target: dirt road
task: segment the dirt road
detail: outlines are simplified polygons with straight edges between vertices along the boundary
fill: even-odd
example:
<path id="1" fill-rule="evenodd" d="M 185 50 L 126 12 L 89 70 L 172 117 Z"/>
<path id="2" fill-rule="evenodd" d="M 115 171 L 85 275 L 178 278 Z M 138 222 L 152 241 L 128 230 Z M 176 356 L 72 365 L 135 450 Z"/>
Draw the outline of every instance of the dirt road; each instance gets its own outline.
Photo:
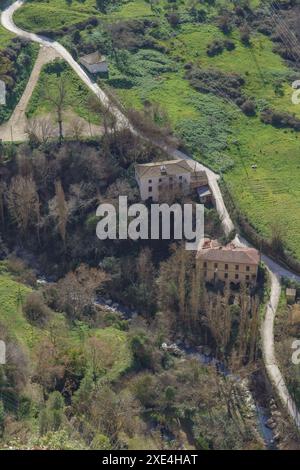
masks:
<path id="1" fill-rule="evenodd" d="M 48 46 L 41 46 L 39 51 L 38 56 L 33 68 L 29 79 L 27 85 L 21 98 L 9 120 L 9 121 L 0 126 L 0 138 L 4 141 L 23 141 L 27 139 L 26 131 L 27 119 L 25 113 L 27 107 L 34 89 L 37 84 L 43 65 L 60 56 L 54 49 Z"/>

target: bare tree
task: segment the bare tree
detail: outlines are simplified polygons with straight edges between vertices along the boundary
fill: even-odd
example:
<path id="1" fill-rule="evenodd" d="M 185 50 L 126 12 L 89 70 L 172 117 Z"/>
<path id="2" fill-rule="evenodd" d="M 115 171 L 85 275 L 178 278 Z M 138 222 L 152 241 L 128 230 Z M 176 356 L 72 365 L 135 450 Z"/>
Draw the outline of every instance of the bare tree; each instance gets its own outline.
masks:
<path id="1" fill-rule="evenodd" d="M 1 180 L 0 185 L 0 216 L 2 227 L 4 227 L 5 220 L 4 213 L 4 200 L 7 189 L 7 186 L 5 182 Z"/>
<path id="2" fill-rule="evenodd" d="M 259 327 L 260 323 L 259 312 L 260 314 L 259 307 L 259 301 L 258 297 L 256 297 L 252 300 L 251 313 L 252 315 L 250 329 L 250 336 L 249 341 L 250 345 L 249 356 L 249 361 L 251 362 L 255 361 L 256 357 L 257 347 L 257 343 L 259 336 Z"/>
<path id="3" fill-rule="evenodd" d="M 101 375 L 107 372 L 113 365 L 116 358 L 115 356 L 115 352 L 110 344 L 94 336 L 88 339 L 86 345 L 86 355 L 91 371 L 92 371 L 94 380 L 95 380 Z"/>
<path id="4" fill-rule="evenodd" d="M 61 145 L 63 138 L 63 112 L 67 104 L 68 95 L 66 85 L 64 79 L 60 78 L 55 89 L 49 89 L 45 91 L 45 99 L 51 103 L 55 109 L 56 115 L 59 131 L 59 141 Z"/>
<path id="5" fill-rule="evenodd" d="M 203 307 L 203 303 L 204 281 L 202 271 L 199 263 L 196 262 L 194 269 L 192 269 L 191 274 L 190 288 L 189 299 L 189 311 L 190 325 L 191 331 L 196 331 L 199 324 L 199 315 L 200 309 L 201 311 Z"/>
<path id="6" fill-rule="evenodd" d="M 85 265 L 80 265 L 75 272 L 70 272 L 62 279 L 57 283 L 56 287 L 58 291 L 58 308 L 64 311 L 72 318 L 79 318 L 87 311 L 93 309 L 93 299 L 96 292 L 107 278 L 107 275 L 101 270 L 94 268 L 89 268 Z"/>
<path id="7" fill-rule="evenodd" d="M 37 228 L 39 221 L 39 198 L 37 192 L 35 183 L 31 176 L 29 177 L 17 176 L 12 179 L 7 195 L 7 201 L 9 210 L 12 218 L 17 224 L 22 233 L 25 234 L 28 229 L 31 222 L 37 222 Z"/>
<path id="8" fill-rule="evenodd" d="M 66 229 L 68 220 L 69 212 L 68 205 L 65 198 L 65 194 L 60 180 L 55 181 L 55 196 L 49 203 L 49 211 L 52 216 L 58 221 L 57 226 L 58 231 L 63 241 L 64 247 L 65 249 L 66 239 Z"/>
<path id="9" fill-rule="evenodd" d="M 220 294 L 214 295 L 216 294 L 206 295 L 204 322 L 210 330 L 214 338 L 216 343 L 217 349 L 223 356 L 230 339 L 231 330 L 232 324 L 232 316 L 229 303 L 229 293 L 228 289 L 224 291 L 224 297 Z"/>
<path id="10" fill-rule="evenodd" d="M 238 334 L 238 356 L 241 362 L 246 356 L 248 343 L 248 336 L 250 320 L 250 297 L 248 293 L 245 285 L 241 285 L 240 296 L 239 295 L 240 309 L 239 327 Z"/>
<path id="11" fill-rule="evenodd" d="M 69 124 L 69 132 L 70 136 L 76 140 L 80 140 L 83 135 L 85 129 L 85 125 L 83 120 L 78 116 L 74 116 L 71 120 Z"/>
<path id="12" fill-rule="evenodd" d="M 30 119 L 27 123 L 25 131 L 28 135 L 30 141 L 45 144 L 52 138 L 54 137 L 54 129 L 52 121 L 48 118 L 44 117 L 45 118 L 36 118 Z"/>

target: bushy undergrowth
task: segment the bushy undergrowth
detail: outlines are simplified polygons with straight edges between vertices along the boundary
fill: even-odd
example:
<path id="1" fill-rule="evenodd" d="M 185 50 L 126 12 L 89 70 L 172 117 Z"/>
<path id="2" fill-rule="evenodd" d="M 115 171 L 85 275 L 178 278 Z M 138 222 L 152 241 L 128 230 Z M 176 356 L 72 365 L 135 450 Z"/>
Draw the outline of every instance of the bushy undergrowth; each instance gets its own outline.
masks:
<path id="1" fill-rule="evenodd" d="M 26 86 L 28 80 L 38 52 L 38 47 L 33 44 L 16 41 L 11 46 L 0 52 L 0 77 L 6 84 L 7 89 L 6 102 L 6 106 L 0 106 L 0 124 L 9 119 L 10 116 L 19 101 Z"/>
<path id="2" fill-rule="evenodd" d="M 217 101 L 208 95 L 203 97 L 199 96 L 198 99 L 193 101 L 194 106 L 199 110 L 199 117 L 194 119 L 183 119 L 178 122 L 177 131 L 190 152 L 194 154 L 204 155 L 210 164 L 214 167 L 223 172 L 230 169 L 234 164 L 234 160 L 224 154 L 228 146 L 228 140 L 231 135 L 231 122 L 235 114 L 228 114 L 225 104 L 221 100 Z"/>

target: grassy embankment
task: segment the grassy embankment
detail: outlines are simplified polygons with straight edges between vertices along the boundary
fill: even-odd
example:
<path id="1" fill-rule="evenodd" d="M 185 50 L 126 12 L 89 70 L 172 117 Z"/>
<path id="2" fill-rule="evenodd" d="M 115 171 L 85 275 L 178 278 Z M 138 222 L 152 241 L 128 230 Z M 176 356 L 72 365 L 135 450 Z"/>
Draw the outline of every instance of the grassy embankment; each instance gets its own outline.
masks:
<path id="1" fill-rule="evenodd" d="M 104 348 L 110 351 L 111 360 L 110 363 L 103 372 L 107 380 L 115 380 L 125 371 L 131 366 L 132 358 L 129 347 L 127 333 L 114 327 L 98 328 L 91 328 L 79 322 L 71 326 L 66 320 L 63 314 L 53 313 L 49 323 L 46 327 L 40 328 L 29 323 L 24 315 L 22 308 L 27 295 L 33 290 L 17 280 L 10 274 L 2 262 L 0 274 L 0 324 L 8 333 L 10 338 L 17 341 L 28 354 L 31 358 L 33 365 L 37 359 L 37 354 L 40 343 L 54 331 L 59 331 L 60 336 L 64 338 L 65 348 L 70 349 L 75 348 L 79 351 L 85 349 L 87 342 L 90 338 L 94 337 L 103 342 Z"/>
<path id="2" fill-rule="evenodd" d="M 8 46 L 9 46 L 11 40 L 14 36 L 13 34 L 9 32 L 0 25 L 0 51 L 4 49 Z"/>

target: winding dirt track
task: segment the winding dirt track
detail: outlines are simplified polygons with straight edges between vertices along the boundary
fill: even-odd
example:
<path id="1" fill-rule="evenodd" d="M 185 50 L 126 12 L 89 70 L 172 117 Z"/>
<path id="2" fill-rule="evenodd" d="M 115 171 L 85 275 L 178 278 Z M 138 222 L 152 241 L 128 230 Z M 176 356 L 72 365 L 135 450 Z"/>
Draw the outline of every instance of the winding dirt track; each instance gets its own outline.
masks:
<path id="1" fill-rule="evenodd" d="M 274 341 L 274 320 L 281 292 L 280 281 L 281 275 L 300 282 L 300 276 L 296 275 L 290 271 L 285 269 L 265 255 L 262 255 L 262 260 L 266 265 L 270 274 L 271 288 L 270 299 L 267 306 L 265 318 L 262 327 L 262 347 L 265 366 L 270 380 L 273 384 L 279 397 L 296 427 L 300 430 L 300 414 L 297 409 L 295 404 L 288 391 L 283 377 L 278 366 L 275 354 Z M 133 132 L 137 134 L 126 117 L 115 105 L 110 102 L 109 98 L 101 88 L 91 80 L 80 65 L 76 62 L 68 51 L 58 42 L 36 34 L 25 31 L 19 28 L 14 24 L 13 17 L 14 12 L 23 5 L 24 0 L 18 0 L 3 10 L 1 17 L 1 23 L 3 27 L 19 36 L 38 43 L 44 46 L 53 48 L 59 56 L 65 60 L 73 69 L 81 79 L 96 96 L 101 101 L 104 106 L 109 106 L 111 112 L 115 117 L 120 128 L 125 127 L 130 128 Z M 176 149 L 172 149 L 168 147 L 163 148 L 173 157 L 183 158 L 189 161 L 195 165 L 200 169 L 204 169 L 207 173 L 211 189 L 214 195 L 217 210 L 221 219 L 225 233 L 230 233 L 234 227 L 224 202 L 218 183 L 219 176 L 208 168 L 200 164 L 195 162 L 187 155 Z M 237 235 L 236 242 L 243 246 L 248 246 L 248 242 Z M 157 145 L 157 141 L 152 143 Z"/>

